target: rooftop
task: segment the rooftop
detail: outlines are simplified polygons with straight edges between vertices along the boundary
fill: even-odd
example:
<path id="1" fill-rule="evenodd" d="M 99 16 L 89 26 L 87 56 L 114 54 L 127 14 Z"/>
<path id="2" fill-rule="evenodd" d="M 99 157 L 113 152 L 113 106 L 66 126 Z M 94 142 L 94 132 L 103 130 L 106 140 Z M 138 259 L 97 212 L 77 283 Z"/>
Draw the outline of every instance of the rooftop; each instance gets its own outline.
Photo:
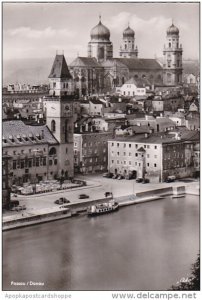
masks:
<path id="1" fill-rule="evenodd" d="M 41 144 L 58 144 L 58 142 L 54 137 L 47 126 L 46 125 L 40 126 L 33 126 L 27 125 L 20 120 L 14 120 L 10 121 L 3 121 L 2 132 L 3 147 L 18 146 L 34 145 Z"/>

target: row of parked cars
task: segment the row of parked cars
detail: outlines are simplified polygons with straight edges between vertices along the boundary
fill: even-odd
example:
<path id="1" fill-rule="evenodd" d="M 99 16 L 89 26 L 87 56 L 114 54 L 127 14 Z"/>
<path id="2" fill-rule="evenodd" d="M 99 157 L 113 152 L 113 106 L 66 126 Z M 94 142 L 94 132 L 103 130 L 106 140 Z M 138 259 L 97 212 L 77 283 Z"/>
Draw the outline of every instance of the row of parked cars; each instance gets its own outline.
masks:
<path id="1" fill-rule="evenodd" d="M 107 172 L 108 173 L 104 173 L 103 176 L 103 177 L 107 178 L 118 179 L 118 180 L 125 179 L 129 180 L 132 179 L 136 179 L 133 177 L 135 176 L 131 174 L 130 176 L 130 174 L 125 176 L 125 178 L 123 175 L 119 174 L 115 174 Z M 136 181 L 138 183 L 149 183 L 149 179 L 147 178 L 137 178 Z"/>

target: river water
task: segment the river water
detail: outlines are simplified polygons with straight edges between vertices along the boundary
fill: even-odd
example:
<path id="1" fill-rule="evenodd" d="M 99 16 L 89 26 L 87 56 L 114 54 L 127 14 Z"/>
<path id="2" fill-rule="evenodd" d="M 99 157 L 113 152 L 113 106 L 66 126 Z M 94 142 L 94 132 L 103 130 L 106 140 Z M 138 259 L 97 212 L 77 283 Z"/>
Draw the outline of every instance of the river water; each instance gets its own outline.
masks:
<path id="1" fill-rule="evenodd" d="M 10 290 L 167 290 L 181 278 L 189 276 L 191 264 L 195 262 L 199 249 L 199 197 L 188 195 L 186 197 L 173 199 L 169 196 L 167 199 L 121 208 L 118 212 L 93 218 L 82 216 L 10 231 L 3 233 L 3 290 Z M 19 282 L 42 282 L 45 286 L 13 286 L 12 281 Z"/>

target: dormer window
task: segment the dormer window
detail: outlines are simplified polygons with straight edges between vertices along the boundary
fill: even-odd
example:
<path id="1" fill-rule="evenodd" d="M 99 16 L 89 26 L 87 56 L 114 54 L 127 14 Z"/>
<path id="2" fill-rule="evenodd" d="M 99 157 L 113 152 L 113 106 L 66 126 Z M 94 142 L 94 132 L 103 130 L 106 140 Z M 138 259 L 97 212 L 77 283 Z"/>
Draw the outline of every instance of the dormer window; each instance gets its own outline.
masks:
<path id="1" fill-rule="evenodd" d="M 22 139 L 20 135 L 17 135 L 17 138 L 19 142 L 22 142 Z"/>
<path id="2" fill-rule="evenodd" d="M 12 143 L 16 142 L 15 141 L 12 135 L 10 135 L 9 138 Z"/>

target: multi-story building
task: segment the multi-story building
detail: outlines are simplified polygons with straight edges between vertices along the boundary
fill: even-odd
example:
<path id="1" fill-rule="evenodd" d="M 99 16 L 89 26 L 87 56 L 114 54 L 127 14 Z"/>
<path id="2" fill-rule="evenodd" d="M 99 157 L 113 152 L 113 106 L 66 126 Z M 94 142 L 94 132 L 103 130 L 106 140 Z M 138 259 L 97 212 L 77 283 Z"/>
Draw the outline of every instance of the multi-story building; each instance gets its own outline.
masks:
<path id="1" fill-rule="evenodd" d="M 74 134 L 74 158 L 75 172 L 79 172 L 85 174 L 98 172 L 107 170 L 108 162 L 108 140 L 112 138 L 112 133 L 108 132 L 104 133 L 105 132 L 84 132 L 82 133 Z"/>
<path id="2" fill-rule="evenodd" d="M 45 98 L 46 104 L 46 125 L 40 126 L 31 126 L 24 124 L 21 120 L 3 121 L 3 154 L 8 155 L 12 157 L 11 163 L 12 183 L 18 184 L 22 184 L 26 182 L 35 182 L 44 179 L 51 179 L 63 176 L 66 178 L 73 177 L 74 172 L 73 161 L 73 141 L 74 119 L 74 95 L 72 95 L 72 82 L 65 59 L 63 55 L 56 55 L 56 57 L 49 77 L 50 81 L 50 95 Z"/>
<path id="3" fill-rule="evenodd" d="M 126 176 L 131 174 L 134 178 L 139 177 L 146 178 L 144 177 L 150 178 L 151 181 L 160 182 L 165 180 L 170 175 L 174 175 L 177 177 L 185 177 L 193 175 L 194 170 L 193 155 L 193 146 L 199 142 L 199 132 L 191 133 L 187 131 L 182 134 L 178 133 L 173 133 L 167 134 L 163 133 L 155 134 L 146 134 L 130 136 L 118 136 L 108 141 L 108 170 L 115 174 L 119 174 Z"/>

